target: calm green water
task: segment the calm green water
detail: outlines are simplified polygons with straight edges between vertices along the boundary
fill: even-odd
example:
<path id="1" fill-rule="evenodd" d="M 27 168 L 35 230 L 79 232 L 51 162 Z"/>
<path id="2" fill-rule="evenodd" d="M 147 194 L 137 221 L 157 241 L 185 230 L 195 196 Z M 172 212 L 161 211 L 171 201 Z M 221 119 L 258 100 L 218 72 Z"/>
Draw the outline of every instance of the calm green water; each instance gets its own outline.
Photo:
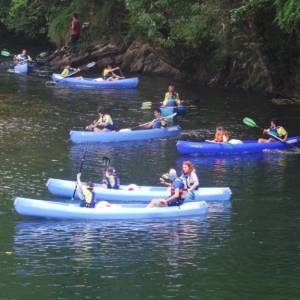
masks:
<path id="1" fill-rule="evenodd" d="M 300 299 L 300 151 L 273 153 L 240 157 L 209 157 L 192 159 L 200 174 L 201 186 L 231 186 L 233 193 L 232 203 L 210 203 L 207 219 L 187 218 L 181 220 L 102 222 L 64 222 L 36 220 L 25 220 L 16 215 L 13 208 L 13 196 L 51 199 L 44 186 L 49 177 L 72 179 L 78 168 L 84 146 L 72 146 L 67 137 L 70 127 L 84 125 L 93 120 L 96 107 L 100 104 L 109 107 L 118 127 L 129 127 L 152 119 L 151 111 L 140 111 L 142 101 L 152 101 L 158 104 L 168 83 L 164 78 L 141 78 L 140 88 L 135 91 L 95 91 L 46 88 L 43 79 L 17 76 L 0 72 L 0 149 L 0 299 L 235 299 Z M 178 83 L 178 90 L 189 106 L 189 114 L 178 121 L 184 129 L 183 137 L 189 139 L 204 139 L 212 136 L 216 125 L 225 125 L 238 138 L 257 138 L 259 133 L 242 125 L 240 120 L 245 116 L 253 117 L 260 124 L 265 124 L 272 115 L 280 116 L 291 134 L 299 134 L 300 107 L 281 107 L 273 105 L 261 96 L 189 86 Z M 172 167 L 179 169 L 183 159 L 176 152 L 175 139 L 90 147 L 83 173 L 84 178 L 99 180 L 102 173 L 99 162 L 104 155 L 110 157 L 124 184 L 134 183 L 151 185 L 158 184 L 158 176 Z"/>

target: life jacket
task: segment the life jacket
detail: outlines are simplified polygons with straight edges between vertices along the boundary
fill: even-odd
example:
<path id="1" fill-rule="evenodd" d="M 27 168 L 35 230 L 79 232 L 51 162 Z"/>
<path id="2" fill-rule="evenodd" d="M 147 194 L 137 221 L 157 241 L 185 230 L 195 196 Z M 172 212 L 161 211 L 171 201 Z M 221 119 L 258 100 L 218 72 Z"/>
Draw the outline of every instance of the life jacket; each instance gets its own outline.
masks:
<path id="1" fill-rule="evenodd" d="M 181 177 L 182 181 L 183 180 L 185 188 L 185 190 L 187 190 L 191 187 L 192 187 L 194 183 L 191 178 L 192 177 L 185 174 L 184 173 Z M 195 190 L 196 190 L 199 188 L 197 187 Z"/>
<path id="2" fill-rule="evenodd" d="M 103 71 L 103 78 L 105 79 L 116 76 L 114 73 L 107 68 L 106 67 Z"/>
<path id="3" fill-rule="evenodd" d="M 83 192 L 83 205 L 81 206 L 92 208 L 94 208 L 96 203 L 95 200 L 95 194 L 92 190 L 92 192 L 87 189 L 86 188 Z"/>
<path id="4" fill-rule="evenodd" d="M 283 127 L 279 126 L 275 128 L 269 128 L 269 133 L 272 134 L 272 135 L 280 138 L 284 137 L 287 133 L 285 129 Z"/>
<path id="5" fill-rule="evenodd" d="M 174 92 L 173 93 L 167 92 L 165 96 L 165 98 L 167 101 L 166 106 L 169 107 L 173 107 L 177 106 L 177 101 L 176 101 L 179 97 L 178 93 Z"/>
<path id="6" fill-rule="evenodd" d="M 26 53 L 26 55 L 22 54 L 18 54 L 20 55 L 17 55 L 17 60 L 22 63 L 23 62 L 27 61 L 28 59 L 29 61 L 29 57 Z"/>
<path id="7" fill-rule="evenodd" d="M 104 184 L 106 184 L 108 189 L 118 189 L 120 188 L 119 183 L 119 179 L 117 175 L 112 175 L 110 176 L 106 176 L 103 181 Z"/>
<path id="8" fill-rule="evenodd" d="M 97 122 L 99 127 L 106 128 L 110 130 L 113 130 L 114 125 L 112 119 L 110 115 L 106 114 L 105 114 L 100 117 L 99 118 Z"/>
<path id="9" fill-rule="evenodd" d="M 279 135 L 277 129 L 278 128 L 271 128 L 270 126 L 269 131 L 269 133 L 274 136 L 279 137 Z"/>
<path id="10" fill-rule="evenodd" d="M 175 194 L 175 190 L 179 188 L 180 192 L 179 190 L 179 197 L 175 200 L 180 200 L 182 199 L 182 195 L 184 191 L 185 186 L 184 183 L 181 178 L 177 178 L 173 180 L 171 187 L 171 195 L 174 195 Z"/>
<path id="11" fill-rule="evenodd" d="M 155 119 L 153 122 L 153 127 L 154 129 L 161 128 L 162 123 L 161 125 L 161 119 Z"/>

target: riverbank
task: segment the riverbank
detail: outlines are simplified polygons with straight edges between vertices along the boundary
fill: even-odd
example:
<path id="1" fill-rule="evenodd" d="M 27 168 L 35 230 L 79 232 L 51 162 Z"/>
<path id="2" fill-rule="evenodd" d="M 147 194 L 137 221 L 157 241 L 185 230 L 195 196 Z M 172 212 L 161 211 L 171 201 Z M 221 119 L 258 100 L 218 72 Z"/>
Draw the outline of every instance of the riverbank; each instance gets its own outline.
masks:
<path id="1" fill-rule="evenodd" d="M 61 70 L 63 66 L 66 62 L 70 62 L 73 66 L 78 66 L 92 61 L 96 61 L 98 69 L 102 69 L 107 65 L 120 66 L 123 71 L 130 73 L 138 73 L 146 75 L 154 75 L 163 76 L 169 78 L 170 82 L 174 80 L 182 80 L 204 86 L 215 87 L 236 88 L 251 91 L 261 92 L 269 96 L 282 99 L 286 97 L 287 101 L 280 101 L 281 106 L 285 103 L 290 104 L 298 101 L 289 101 L 300 97 L 300 84 L 295 78 L 293 82 L 283 82 L 280 86 L 276 83 L 276 79 L 262 58 L 256 62 L 255 68 L 260 74 L 260 83 L 254 86 L 250 84 L 246 74 L 249 70 L 243 65 L 244 71 L 242 72 L 236 61 L 229 61 L 222 71 L 213 73 L 207 71 L 199 61 L 193 66 L 194 72 L 189 72 L 185 67 L 178 65 L 173 57 L 171 52 L 165 49 L 154 47 L 147 43 L 137 40 L 127 43 L 123 40 L 118 38 L 111 38 L 102 40 L 89 47 L 73 52 L 66 51 L 64 47 L 56 50 L 49 56 L 48 61 L 49 67 L 54 71 Z M 255 76 L 255 73 L 247 75 Z"/>

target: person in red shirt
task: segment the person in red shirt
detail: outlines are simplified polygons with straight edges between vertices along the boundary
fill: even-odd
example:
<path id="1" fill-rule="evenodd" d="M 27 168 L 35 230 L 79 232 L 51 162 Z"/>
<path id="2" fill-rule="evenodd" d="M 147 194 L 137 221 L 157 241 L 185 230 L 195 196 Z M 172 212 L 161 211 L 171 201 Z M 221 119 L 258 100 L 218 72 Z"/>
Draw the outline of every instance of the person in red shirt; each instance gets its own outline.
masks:
<path id="1" fill-rule="evenodd" d="M 70 32 L 70 48 L 73 50 L 75 47 L 78 40 L 80 36 L 80 32 L 81 26 L 80 22 L 76 13 L 74 13 L 72 19 L 71 27 Z"/>

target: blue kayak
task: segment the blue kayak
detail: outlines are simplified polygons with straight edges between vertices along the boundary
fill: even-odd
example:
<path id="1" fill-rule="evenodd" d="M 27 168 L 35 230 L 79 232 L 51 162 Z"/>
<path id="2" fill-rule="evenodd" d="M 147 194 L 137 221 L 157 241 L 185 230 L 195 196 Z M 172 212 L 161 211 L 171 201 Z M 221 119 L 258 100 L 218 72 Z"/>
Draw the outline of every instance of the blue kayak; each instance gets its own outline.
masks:
<path id="1" fill-rule="evenodd" d="M 85 77 L 81 79 L 76 79 L 76 77 L 70 77 L 64 78 L 59 74 L 55 74 L 55 72 L 52 76 L 52 80 L 58 84 L 64 86 L 80 88 L 103 89 L 125 89 L 136 88 L 138 85 L 139 81 L 137 77 L 128 78 L 124 79 L 110 81 L 104 80 L 98 80 L 95 78 L 89 78 Z"/>
<path id="2" fill-rule="evenodd" d="M 24 64 L 19 64 L 14 66 L 14 72 L 18 74 L 27 74 L 33 71 L 33 66 L 27 63 L 22 63 Z"/>
<path id="3" fill-rule="evenodd" d="M 208 207 L 207 203 L 203 201 L 199 202 L 193 202 L 185 203 L 179 207 L 178 206 L 168 207 L 146 208 L 145 205 L 139 204 L 112 204 L 111 207 L 101 208 L 82 208 L 75 204 L 38 200 L 19 197 L 15 199 L 14 204 L 17 213 L 24 216 L 43 218 L 87 220 L 109 220 L 132 219 L 155 219 L 190 216 L 204 216 L 207 212 Z"/>
<path id="4" fill-rule="evenodd" d="M 160 107 L 161 112 L 162 116 L 167 116 L 172 114 L 176 112 L 178 116 L 179 115 L 183 115 L 185 114 L 187 110 L 186 107 L 182 106 L 174 107 L 175 106 L 172 106 L 168 107 Z"/>
<path id="5" fill-rule="evenodd" d="M 135 141 L 140 140 L 160 138 L 176 137 L 181 134 L 181 126 L 171 126 L 166 128 L 150 129 L 137 130 L 123 129 L 118 131 L 98 132 L 90 131 L 70 130 L 70 137 L 71 141 L 75 143 L 98 142 L 104 143 L 111 142 Z"/>
<path id="6" fill-rule="evenodd" d="M 269 143 L 259 143 L 255 140 L 246 140 L 236 144 L 230 143 L 220 143 L 202 142 L 178 141 L 176 145 L 177 151 L 181 154 L 202 154 L 206 155 L 229 154 L 233 154 L 252 153 L 259 152 L 267 150 L 286 150 L 295 147 L 300 147 L 300 137 L 290 137 L 286 142 L 282 142 L 278 141 Z"/>
<path id="7" fill-rule="evenodd" d="M 121 185 L 120 190 L 112 189 L 107 189 L 102 186 L 95 184 L 94 189 L 96 200 L 119 201 L 125 201 L 148 202 L 152 199 L 157 198 L 166 198 L 170 193 L 166 187 L 144 186 L 136 186 L 136 189 L 132 190 L 130 188 L 129 190 L 130 186 Z M 195 193 L 195 201 L 228 201 L 231 197 L 232 193 L 229 187 L 206 187 L 204 188 L 199 188 Z M 71 181 L 51 178 L 47 181 L 47 185 L 49 192 L 57 196 L 72 198 L 76 183 L 77 182 Z"/>

